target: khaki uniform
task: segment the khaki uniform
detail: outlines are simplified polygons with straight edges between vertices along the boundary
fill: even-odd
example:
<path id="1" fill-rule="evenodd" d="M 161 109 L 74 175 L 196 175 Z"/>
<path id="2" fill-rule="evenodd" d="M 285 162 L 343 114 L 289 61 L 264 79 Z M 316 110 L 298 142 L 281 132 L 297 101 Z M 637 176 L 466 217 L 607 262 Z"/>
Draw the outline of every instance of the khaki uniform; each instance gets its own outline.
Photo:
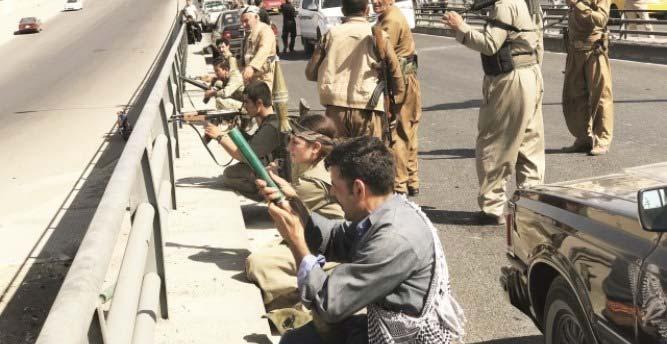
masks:
<path id="1" fill-rule="evenodd" d="M 277 115 L 272 114 L 262 121 L 257 130 L 248 140 L 249 145 L 264 164 L 267 165 L 276 158 L 284 148 L 282 142 L 279 127 L 279 120 Z M 258 194 L 258 190 L 255 184 L 256 177 L 250 166 L 244 162 L 240 162 L 224 169 L 222 176 L 222 186 L 238 192 L 248 198 L 258 201 L 262 201 L 262 197 Z"/>
<path id="2" fill-rule="evenodd" d="M 569 25 L 568 53 L 566 63 L 562 102 L 564 115 L 569 131 L 576 139 L 575 143 L 588 142 L 591 137 L 595 146 L 607 147 L 611 144 L 612 138 L 614 115 L 611 74 L 606 43 L 605 31 L 609 16 L 610 0 L 591 0 L 594 2 L 589 6 L 587 1 L 580 1 L 571 10 L 568 21 Z"/>
<path id="3" fill-rule="evenodd" d="M 485 75 L 483 83 L 483 98 L 478 121 L 478 134 L 476 146 L 476 163 L 479 185 L 478 204 L 484 213 L 501 216 L 507 199 L 506 190 L 506 181 L 516 169 L 516 180 L 519 188 L 543 182 L 545 161 L 544 154 L 544 134 L 542 112 L 543 80 L 538 61 L 539 32 L 520 32 L 508 31 L 493 25 L 487 25 L 483 31 L 474 31 L 465 23 L 456 38 L 466 46 L 489 56 L 497 52 L 506 40 L 511 40 L 511 52 L 515 66 L 515 70 L 497 75 Z M 523 0 L 499 0 L 489 17 L 523 30 L 534 30 L 534 23 Z"/>
<path id="4" fill-rule="evenodd" d="M 255 70 L 251 81 L 259 80 L 268 84 L 270 90 L 273 88 L 273 76 L 275 67 L 276 49 L 276 42 L 275 35 L 270 26 L 262 22 L 258 22 L 253 30 L 245 36 L 242 47 L 243 67 L 250 66 Z"/>
<path id="5" fill-rule="evenodd" d="M 248 279 L 257 283 L 262 291 L 265 304 L 269 305 L 268 309 L 273 309 L 293 306 L 299 300 L 297 293 L 296 268 L 292 253 L 286 244 L 278 242 L 272 245 L 254 252 L 247 258 L 246 269 Z M 331 219 L 341 219 L 345 217 L 341 207 L 329 192 L 331 186 L 330 173 L 325 169 L 324 162 L 321 161 L 314 166 L 310 166 L 302 170 L 300 174 L 292 184 L 298 196 L 309 210 Z"/>
<path id="6" fill-rule="evenodd" d="M 325 115 L 333 120 L 341 137 L 355 137 L 365 135 L 371 135 L 382 138 L 382 114 L 384 110 L 384 101 L 381 96 L 376 103 L 372 105 L 371 98 L 379 82 L 379 72 L 376 68 L 380 62 L 374 43 L 371 24 L 363 17 L 349 17 L 346 22 L 331 29 L 323 38 L 306 68 L 306 78 L 312 81 L 316 80 L 321 104 L 326 107 Z M 386 53 L 389 61 L 392 84 L 397 101 L 402 102 L 404 95 L 404 87 L 399 63 L 391 44 L 387 39 Z"/>
<path id="7" fill-rule="evenodd" d="M 379 19 L 378 24 L 386 32 L 399 60 L 404 79 L 405 91 L 404 101 L 397 110 L 397 124 L 393 130 L 391 147 L 396 165 L 396 176 L 394 190 L 403 193 L 407 193 L 407 187 L 418 189 L 419 185 L 417 152 L 418 148 L 418 127 L 422 112 L 420 86 L 417 76 L 417 63 L 412 59 L 416 58 L 415 51 L 415 45 L 411 31 L 406 19 L 398 8 L 391 5 Z"/>
<path id="8" fill-rule="evenodd" d="M 219 110 L 225 109 L 232 110 L 238 110 L 242 107 L 244 83 L 243 82 L 243 78 L 237 64 L 236 58 L 229 54 L 224 56 L 228 60 L 230 68 L 230 74 L 229 78 L 226 82 L 218 81 L 213 85 L 219 90 L 216 94 L 216 108 Z"/>

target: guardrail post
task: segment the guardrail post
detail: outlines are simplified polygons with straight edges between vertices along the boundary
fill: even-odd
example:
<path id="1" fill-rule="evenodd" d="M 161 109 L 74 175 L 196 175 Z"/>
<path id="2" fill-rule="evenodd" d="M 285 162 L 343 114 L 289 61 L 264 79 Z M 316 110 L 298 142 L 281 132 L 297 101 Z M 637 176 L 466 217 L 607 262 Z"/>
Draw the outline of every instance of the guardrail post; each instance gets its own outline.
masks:
<path id="1" fill-rule="evenodd" d="M 164 245 L 162 233 L 163 225 L 166 221 L 166 217 L 161 209 L 158 200 L 158 191 L 153 181 L 155 180 L 147 150 L 144 150 L 141 160 L 141 173 L 145 187 L 145 190 L 148 201 L 157 211 L 153 223 L 153 233 L 152 240 L 154 249 L 149 251 L 151 258 L 148 263 L 154 263 L 154 267 L 155 271 L 160 277 L 163 282 L 160 288 L 160 309 L 162 318 L 168 319 L 168 308 L 166 284 L 166 273 L 163 250 Z"/>
<path id="2" fill-rule="evenodd" d="M 173 80 L 173 74 L 171 74 L 167 85 L 168 89 L 169 99 L 172 106 L 171 116 L 176 115 L 177 113 L 177 98 L 174 92 L 174 85 L 172 84 Z M 175 152 L 175 157 L 180 159 L 180 146 L 178 130 L 178 126 L 177 122 L 180 122 L 176 119 L 172 119 L 172 133 L 174 137 L 175 144 L 174 148 Z"/>
<path id="3" fill-rule="evenodd" d="M 176 209 L 176 198 L 175 181 L 175 177 L 173 161 L 172 141 L 169 128 L 168 117 L 164 98 L 162 98 L 159 106 L 159 110 L 164 132 L 165 132 L 167 139 L 167 158 L 165 163 L 168 165 L 169 175 L 169 180 L 172 186 L 170 191 L 171 195 L 171 209 Z"/>

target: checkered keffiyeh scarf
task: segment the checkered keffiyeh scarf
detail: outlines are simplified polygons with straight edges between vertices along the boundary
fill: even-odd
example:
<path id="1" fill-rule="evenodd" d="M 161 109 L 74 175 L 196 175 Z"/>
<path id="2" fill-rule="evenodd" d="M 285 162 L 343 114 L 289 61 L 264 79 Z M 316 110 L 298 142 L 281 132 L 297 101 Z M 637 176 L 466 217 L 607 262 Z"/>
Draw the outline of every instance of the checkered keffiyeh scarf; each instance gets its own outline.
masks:
<path id="1" fill-rule="evenodd" d="M 427 217 L 415 203 L 408 202 L 417 212 L 428 225 L 433 235 L 436 267 L 422 312 L 418 317 L 413 317 L 397 312 L 389 311 L 375 304 L 367 306 L 368 316 L 368 335 L 370 344 L 392 344 L 396 343 L 421 344 L 447 344 L 454 340 L 462 341 L 464 333 L 463 325 L 465 321 L 462 309 L 451 295 L 447 267 L 442 247 L 435 228 Z"/>

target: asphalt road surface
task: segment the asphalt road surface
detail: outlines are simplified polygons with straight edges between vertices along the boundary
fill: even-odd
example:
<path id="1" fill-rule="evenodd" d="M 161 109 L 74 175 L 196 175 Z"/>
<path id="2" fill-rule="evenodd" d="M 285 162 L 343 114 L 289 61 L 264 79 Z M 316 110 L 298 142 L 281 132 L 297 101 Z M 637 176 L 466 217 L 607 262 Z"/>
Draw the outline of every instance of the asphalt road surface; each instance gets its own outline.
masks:
<path id="1" fill-rule="evenodd" d="M 544 343 L 541 334 L 529 319 L 506 302 L 498 280 L 500 267 L 506 264 L 504 229 L 499 227 L 483 227 L 474 225 L 472 214 L 478 210 L 476 201 L 477 183 L 474 160 L 476 124 L 481 95 L 482 71 L 478 54 L 465 48 L 450 38 L 422 35 L 415 35 L 420 64 L 419 75 L 422 90 L 423 112 L 419 135 L 419 157 L 421 181 L 421 193 L 416 199 L 437 227 L 445 249 L 455 295 L 465 309 L 467 320 L 466 343 L 521 344 Z M 667 66 L 613 60 L 611 64 L 614 84 L 616 122 L 614 142 L 608 155 L 600 157 L 590 157 L 583 154 L 562 154 L 558 150 L 572 141 L 562 117 L 561 98 L 565 54 L 547 52 L 543 66 L 545 84 L 544 111 L 546 146 L 546 182 L 555 182 L 617 172 L 623 168 L 667 160 L 667 137 L 664 133 L 667 122 L 665 110 L 667 103 Z M 288 81 L 291 108 L 297 107 L 299 97 L 305 98 L 313 109 L 322 109 L 317 97 L 316 84 L 305 80 L 304 71 L 306 60 L 298 43 L 297 52 L 283 56 L 281 63 Z M 281 23 L 281 16 L 272 16 L 272 20 Z"/>
<path id="2" fill-rule="evenodd" d="M 45 30 L 37 34 L 16 35 L 1 45 L 2 66 L 0 70 L 0 197 L 0 315 L 0 344 L 32 343 L 90 220 L 123 145 L 117 135 L 109 135 L 116 119 L 115 112 L 132 100 L 134 92 L 143 80 L 165 39 L 177 12 L 176 1 L 87 0 L 82 11 L 59 13 L 45 24 Z"/>

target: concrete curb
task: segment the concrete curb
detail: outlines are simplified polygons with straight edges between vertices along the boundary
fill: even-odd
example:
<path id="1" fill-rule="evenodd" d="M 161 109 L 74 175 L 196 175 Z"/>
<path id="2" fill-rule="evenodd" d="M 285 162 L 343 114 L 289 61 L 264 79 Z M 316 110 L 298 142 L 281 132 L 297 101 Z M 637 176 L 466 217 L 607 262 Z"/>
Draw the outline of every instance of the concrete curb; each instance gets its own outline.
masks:
<path id="1" fill-rule="evenodd" d="M 610 42 L 610 58 L 617 59 L 651 63 L 660 64 L 667 64 L 667 45 L 663 44 L 658 44 L 640 43 L 620 41 L 615 40 Z M 435 27 L 414 27 L 413 32 L 418 33 L 443 36 L 454 37 L 454 32 L 450 29 Z M 545 50 L 556 52 L 564 52 L 561 36 L 545 35 L 544 40 Z"/>

